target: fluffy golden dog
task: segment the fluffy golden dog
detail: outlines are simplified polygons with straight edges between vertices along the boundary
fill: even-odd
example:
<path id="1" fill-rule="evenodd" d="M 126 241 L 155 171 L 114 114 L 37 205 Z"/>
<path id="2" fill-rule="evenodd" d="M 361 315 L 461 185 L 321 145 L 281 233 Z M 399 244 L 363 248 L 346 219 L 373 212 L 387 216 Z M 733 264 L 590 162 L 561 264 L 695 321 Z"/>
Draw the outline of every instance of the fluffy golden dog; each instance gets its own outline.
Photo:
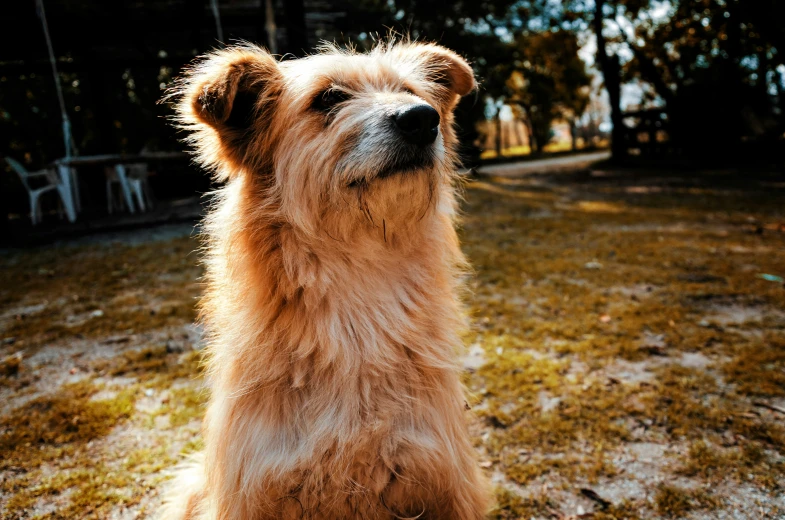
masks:
<path id="1" fill-rule="evenodd" d="M 455 232 L 453 109 L 461 97 L 476 88 L 472 70 L 460 56 L 435 44 L 385 43 L 365 55 L 329 47 L 308 58 L 280 62 L 255 45 L 237 46 L 211 53 L 196 63 L 177 86 L 179 124 L 187 130 L 200 162 L 225 182 L 206 221 L 208 286 L 201 310 L 209 335 L 209 373 L 213 390 L 204 426 L 205 446 L 202 460 L 178 475 L 161 515 L 167 519 L 253 520 L 270 519 L 481 519 L 489 502 L 488 485 L 478 468 L 465 423 L 465 404 L 455 353 L 463 323 L 457 293 L 464 261 Z"/>

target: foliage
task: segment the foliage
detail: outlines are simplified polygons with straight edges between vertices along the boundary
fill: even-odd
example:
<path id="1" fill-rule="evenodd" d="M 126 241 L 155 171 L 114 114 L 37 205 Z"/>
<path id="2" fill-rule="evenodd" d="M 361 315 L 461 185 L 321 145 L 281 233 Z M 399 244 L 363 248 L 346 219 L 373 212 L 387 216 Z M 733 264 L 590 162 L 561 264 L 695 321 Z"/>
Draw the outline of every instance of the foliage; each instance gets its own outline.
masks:
<path id="1" fill-rule="evenodd" d="M 588 104 L 590 78 L 587 73 L 585 63 L 578 55 L 579 43 L 575 34 L 565 30 L 551 31 L 519 34 L 514 43 L 514 69 L 506 83 L 510 96 L 507 102 L 517 104 L 525 110 L 536 151 L 540 151 L 550 140 L 552 122 L 559 117 L 572 122 L 583 114 Z"/>
<path id="2" fill-rule="evenodd" d="M 602 0 L 594 5 L 583 0 L 565 1 L 565 17 L 551 22 L 575 30 L 585 30 L 598 16 L 602 16 L 602 35 L 606 40 L 607 60 L 598 51 L 598 61 L 610 93 L 618 82 L 640 82 L 650 87 L 644 103 L 664 105 L 670 120 L 671 140 L 693 153 L 703 155 L 735 151 L 742 140 L 753 138 L 771 140 L 779 138 L 785 126 L 785 71 L 782 67 L 785 59 L 785 30 L 773 21 L 785 17 L 785 5 L 773 0 L 750 2 L 739 0 L 673 0 Z"/>
<path id="3" fill-rule="evenodd" d="M 416 38 L 440 42 L 470 58 L 481 81 L 481 95 L 519 105 L 539 149 L 548 141 L 548 124 L 556 117 L 574 121 L 585 109 L 587 80 L 576 49 L 597 27 L 606 42 L 597 60 L 615 108 L 614 122 L 621 127 L 618 92 L 622 82 L 642 82 L 650 87 L 646 103 L 664 103 L 672 122 L 672 139 L 701 151 L 753 137 L 775 139 L 785 127 L 785 28 L 775 21 L 785 17 L 785 5 L 775 0 L 744 2 L 740 0 L 616 0 L 555 2 L 547 0 L 490 0 L 437 3 L 412 0 L 364 0 L 356 2 L 327 2 L 312 9 L 341 12 L 331 25 L 320 25 L 311 37 L 342 40 L 363 47 L 371 46 L 376 35 L 387 28 Z M 157 26 L 144 42 L 125 32 L 104 30 L 96 41 L 83 42 L 80 27 L 72 23 L 91 23 L 99 7 L 95 0 L 84 0 L 66 9 L 57 3 L 50 6 L 50 28 L 77 146 L 83 153 L 136 152 L 145 144 L 165 148 L 175 147 L 175 136 L 165 123 L 166 108 L 155 105 L 162 89 L 190 58 L 214 45 L 214 35 L 203 30 L 210 20 L 190 6 L 167 2 L 135 8 L 117 3 L 104 14 L 116 20 L 134 17 L 142 11 L 170 26 L 168 32 Z M 50 71 L 38 45 L 9 52 L 0 69 L 0 130 L 9 137 L 1 150 L 36 167 L 62 155 L 59 118 Z M 484 102 L 472 96 L 461 103 L 457 116 L 464 145 L 476 138 L 474 123 L 484 117 Z M 258 25 L 251 27 L 224 13 L 226 37 L 266 42 L 262 11 Z M 31 6 L 19 5 L 8 11 L 15 21 L 22 21 L 25 34 L 40 36 L 40 25 Z M 287 26 L 283 11 L 276 16 L 278 25 Z"/>

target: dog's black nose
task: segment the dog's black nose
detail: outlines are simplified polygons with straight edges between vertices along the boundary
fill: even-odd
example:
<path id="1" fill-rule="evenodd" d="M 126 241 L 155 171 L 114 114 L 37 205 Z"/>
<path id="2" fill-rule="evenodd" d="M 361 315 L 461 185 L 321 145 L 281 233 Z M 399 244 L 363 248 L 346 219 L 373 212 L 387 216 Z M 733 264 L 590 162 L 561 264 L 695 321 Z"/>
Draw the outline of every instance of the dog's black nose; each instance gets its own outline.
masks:
<path id="1" fill-rule="evenodd" d="M 433 143 L 438 135 L 440 118 L 439 113 L 433 108 L 426 104 L 419 104 L 405 107 L 398 111 L 393 118 L 398 129 L 405 140 L 410 143 L 423 146 Z"/>

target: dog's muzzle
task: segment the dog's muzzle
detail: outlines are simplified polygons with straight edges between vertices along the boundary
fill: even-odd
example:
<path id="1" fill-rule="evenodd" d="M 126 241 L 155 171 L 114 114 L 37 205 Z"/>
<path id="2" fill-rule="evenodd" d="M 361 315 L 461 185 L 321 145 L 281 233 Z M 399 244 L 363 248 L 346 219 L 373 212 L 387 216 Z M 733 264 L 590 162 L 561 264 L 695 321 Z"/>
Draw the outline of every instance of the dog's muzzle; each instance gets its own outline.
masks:
<path id="1" fill-rule="evenodd" d="M 408 143 L 419 146 L 427 146 L 433 143 L 438 135 L 440 119 L 439 113 L 433 108 L 426 104 L 413 104 L 401 108 L 392 116 L 396 129 L 403 139 Z"/>

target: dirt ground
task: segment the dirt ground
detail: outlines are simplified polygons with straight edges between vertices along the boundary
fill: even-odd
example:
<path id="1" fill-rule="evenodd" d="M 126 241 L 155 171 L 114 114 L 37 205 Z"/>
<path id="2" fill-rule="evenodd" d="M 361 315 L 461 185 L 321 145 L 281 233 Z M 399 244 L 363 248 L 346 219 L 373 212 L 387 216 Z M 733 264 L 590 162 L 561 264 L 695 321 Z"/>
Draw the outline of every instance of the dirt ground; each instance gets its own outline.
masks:
<path id="1" fill-rule="evenodd" d="M 672 174 L 640 170 L 529 175 L 522 179 L 484 178 L 467 185 L 461 237 L 474 271 L 468 278 L 466 300 L 473 328 L 465 334 L 464 373 L 473 415 L 472 430 L 483 467 L 496 485 L 497 505 L 488 518 L 697 519 L 785 518 L 785 282 L 785 180 L 775 173 L 716 171 Z M 0 252 L 0 513 L 4 519 L 150 518 L 173 466 L 200 448 L 199 423 L 208 392 L 199 371 L 202 330 L 193 324 L 199 291 L 198 243 L 189 226 L 172 226 L 24 251 Z"/>

